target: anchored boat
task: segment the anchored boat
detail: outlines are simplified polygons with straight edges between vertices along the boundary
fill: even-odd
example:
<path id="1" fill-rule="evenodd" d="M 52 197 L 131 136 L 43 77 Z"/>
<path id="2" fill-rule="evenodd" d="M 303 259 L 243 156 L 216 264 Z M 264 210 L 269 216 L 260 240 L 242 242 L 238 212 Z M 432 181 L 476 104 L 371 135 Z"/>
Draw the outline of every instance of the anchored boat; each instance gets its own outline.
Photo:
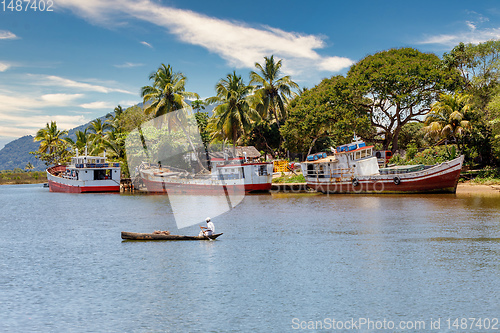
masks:
<path id="1" fill-rule="evenodd" d="M 146 187 L 149 192 L 156 192 L 165 193 L 168 191 L 173 191 L 185 193 L 208 194 L 223 190 L 223 191 L 244 193 L 258 191 L 270 191 L 272 183 L 273 164 L 265 162 L 249 162 L 242 158 L 233 158 L 231 159 L 211 159 L 211 173 L 199 173 L 195 174 L 182 169 L 175 168 L 167 166 L 162 167 L 158 166 L 141 165 L 139 169 L 140 176 Z"/>
<path id="2" fill-rule="evenodd" d="M 46 169 L 50 192 L 57 192 L 82 193 L 89 192 L 120 192 L 120 183 L 121 171 L 119 163 L 107 163 L 105 157 L 95 156 L 86 156 L 80 156 L 72 157 L 70 165 L 59 165 Z"/>
<path id="3" fill-rule="evenodd" d="M 463 155 L 450 161 L 430 166 L 425 165 L 403 166 L 380 168 L 374 155 L 374 147 L 366 145 L 360 138 L 355 136 L 352 143 L 340 146 L 332 150 L 333 154 L 320 153 L 308 156 L 302 167 L 303 174 L 309 187 L 323 193 L 428 193 L 432 192 L 455 193 L 464 157 Z"/>

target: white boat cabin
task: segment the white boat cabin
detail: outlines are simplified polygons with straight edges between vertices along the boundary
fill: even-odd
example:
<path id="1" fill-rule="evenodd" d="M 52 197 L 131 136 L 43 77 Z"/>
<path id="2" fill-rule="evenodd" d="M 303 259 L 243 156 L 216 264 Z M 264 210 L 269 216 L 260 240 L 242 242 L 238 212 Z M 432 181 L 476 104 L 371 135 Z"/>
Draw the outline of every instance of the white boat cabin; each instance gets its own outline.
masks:
<path id="1" fill-rule="evenodd" d="M 120 183 L 120 173 L 121 171 L 119 163 L 107 163 L 105 157 L 97 156 L 78 156 L 76 157 L 72 157 L 70 164 L 66 167 L 66 171 L 59 175 L 59 176 L 63 178 L 83 181 L 100 180 L 114 180 Z"/>
<path id="2" fill-rule="evenodd" d="M 270 175 L 272 178 L 273 165 L 270 163 L 253 163 L 243 158 L 239 158 L 229 159 L 230 160 L 213 158 L 211 161 L 212 168 L 211 173 L 213 179 L 223 180 L 236 179 L 253 179 L 254 182 L 258 183 L 267 182 Z"/>
<path id="3" fill-rule="evenodd" d="M 352 143 L 346 144 L 332 149 L 333 155 L 328 155 L 324 152 L 307 156 L 306 166 L 303 170 L 304 177 L 325 178 L 335 178 L 339 179 L 351 177 L 355 175 L 357 176 L 376 175 L 380 174 L 377 159 L 374 155 L 374 147 L 366 145 L 359 137 L 355 137 Z"/>

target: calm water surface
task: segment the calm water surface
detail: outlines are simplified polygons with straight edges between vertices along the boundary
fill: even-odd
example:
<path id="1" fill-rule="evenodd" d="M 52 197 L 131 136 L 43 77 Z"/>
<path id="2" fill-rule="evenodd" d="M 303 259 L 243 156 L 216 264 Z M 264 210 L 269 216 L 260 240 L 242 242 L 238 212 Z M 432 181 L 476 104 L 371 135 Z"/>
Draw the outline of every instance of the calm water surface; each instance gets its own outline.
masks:
<path id="1" fill-rule="evenodd" d="M 295 194 L 249 195 L 234 209 L 214 219 L 217 231 L 225 233 L 217 241 L 171 242 L 134 242 L 121 240 L 120 231 L 151 232 L 159 229 L 178 234 L 198 234 L 198 226 L 177 230 L 166 196 L 103 194 L 66 194 L 52 193 L 38 185 L 0 186 L 0 332 L 287 332 L 314 323 L 319 331 L 318 321 L 327 327 L 331 320 L 359 322 L 360 318 L 374 321 L 410 322 L 423 321 L 426 329 L 403 330 L 398 328 L 387 330 L 364 326 L 356 331 L 371 332 L 391 332 L 430 331 L 430 321 L 440 319 L 439 332 L 481 332 L 500 331 L 475 327 L 462 330 L 447 326 L 447 318 L 490 318 L 500 318 L 500 195 L 359 196 Z"/>

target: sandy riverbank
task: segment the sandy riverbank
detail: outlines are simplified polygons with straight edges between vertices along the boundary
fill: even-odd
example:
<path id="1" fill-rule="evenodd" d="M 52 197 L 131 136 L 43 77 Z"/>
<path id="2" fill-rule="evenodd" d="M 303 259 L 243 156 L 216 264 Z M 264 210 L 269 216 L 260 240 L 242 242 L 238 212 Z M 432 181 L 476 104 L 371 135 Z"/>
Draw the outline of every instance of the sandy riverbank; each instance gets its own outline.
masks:
<path id="1" fill-rule="evenodd" d="M 479 185 L 467 183 L 459 183 L 457 187 L 457 194 L 472 194 L 489 195 L 487 194 L 496 195 L 500 195 L 500 185 Z"/>

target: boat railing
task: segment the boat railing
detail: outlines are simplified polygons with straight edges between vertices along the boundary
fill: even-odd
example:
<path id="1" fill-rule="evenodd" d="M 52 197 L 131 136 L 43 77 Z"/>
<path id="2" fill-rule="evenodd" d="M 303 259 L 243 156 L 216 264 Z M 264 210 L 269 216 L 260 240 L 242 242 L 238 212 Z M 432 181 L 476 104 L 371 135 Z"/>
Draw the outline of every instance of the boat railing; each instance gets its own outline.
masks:
<path id="1" fill-rule="evenodd" d="M 327 173 L 323 170 L 307 170 L 306 175 L 306 177 L 329 178 L 350 178 L 351 175 L 354 174 L 354 170 L 351 168 L 336 168 Z"/>
<path id="2" fill-rule="evenodd" d="M 116 167 L 120 167 L 120 163 L 88 163 L 84 164 L 75 164 L 74 167 L 77 168 L 103 168 Z"/>

